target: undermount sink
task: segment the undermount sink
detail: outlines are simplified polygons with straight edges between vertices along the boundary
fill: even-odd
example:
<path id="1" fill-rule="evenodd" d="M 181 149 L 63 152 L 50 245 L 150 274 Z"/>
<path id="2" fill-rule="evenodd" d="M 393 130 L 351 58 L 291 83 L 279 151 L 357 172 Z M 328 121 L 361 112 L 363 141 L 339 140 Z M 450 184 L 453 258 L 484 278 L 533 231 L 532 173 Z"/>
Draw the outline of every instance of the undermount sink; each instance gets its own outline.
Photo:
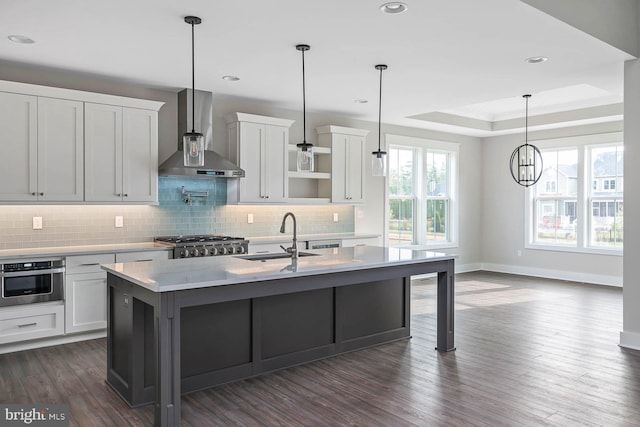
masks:
<path id="1" fill-rule="evenodd" d="M 281 252 L 283 253 L 262 253 L 246 255 L 238 256 L 234 256 L 237 258 L 253 261 L 264 261 L 274 259 L 282 259 L 291 258 L 291 253 Z M 306 252 L 299 252 L 298 257 L 314 256 L 318 256 L 319 254 L 310 253 Z"/>

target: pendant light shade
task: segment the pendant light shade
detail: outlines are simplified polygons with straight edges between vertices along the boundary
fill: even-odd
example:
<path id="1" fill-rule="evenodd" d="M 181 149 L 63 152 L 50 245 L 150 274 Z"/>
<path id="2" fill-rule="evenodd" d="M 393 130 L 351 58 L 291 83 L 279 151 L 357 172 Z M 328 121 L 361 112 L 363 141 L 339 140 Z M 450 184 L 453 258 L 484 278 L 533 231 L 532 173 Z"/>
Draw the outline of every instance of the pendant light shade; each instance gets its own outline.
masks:
<path id="1" fill-rule="evenodd" d="M 375 66 L 375 70 L 376 69 L 380 71 L 379 100 L 378 134 L 378 150 L 373 152 L 372 153 L 372 176 L 385 176 L 387 168 L 386 164 L 387 154 L 385 151 L 381 151 L 381 117 L 382 95 L 382 72 L 388 68 L 387 65 L 380 64 Z"/>
<path id="2" fill-rule="evenodd" d="M 304 53 L 310 49 L 310 46 L 305 44 L 300 44 L 295 47 L 302 55 L 302 71 L 303 93 L 303 142 L 296 144 L 297 148 L 297 171 L 302 172 L 312 172 L 314 169 L 313 145 L 306 142 L 306 108 L 305 73 Z"/>
<path id="3" fill-rule="evenodd" d="M 543 168 L 543 160 L 540 150 L 535 146 L 528 143 L 528 104 L 531 94 L 522 95 L 526 99 L 525 122 L 525 144 L 521 145 L 514 150 L 511 156 L 510 163 L 511 174 L 514 180 L 519 184 L 525 187 L 529 187 L 537 183 L 542 174 Z"/>
<path id="4" fill-rule="evenodd" d="M 184 133 L 183 138 L 184 167 L 197 167 L 204 166 L 204 153 L 205 149 L 204 142 L 204 138 L 203 134 L 195 131 L 195 62 L 194 39 L 194 27 L 202 22 L 200 18 L 193 16 L 188 16 L 183 19 L 186 23 L 191 25 L 192 31 L 192 92 L 191 96 L 192 100 L 192 127 L 191 132 Z"/>

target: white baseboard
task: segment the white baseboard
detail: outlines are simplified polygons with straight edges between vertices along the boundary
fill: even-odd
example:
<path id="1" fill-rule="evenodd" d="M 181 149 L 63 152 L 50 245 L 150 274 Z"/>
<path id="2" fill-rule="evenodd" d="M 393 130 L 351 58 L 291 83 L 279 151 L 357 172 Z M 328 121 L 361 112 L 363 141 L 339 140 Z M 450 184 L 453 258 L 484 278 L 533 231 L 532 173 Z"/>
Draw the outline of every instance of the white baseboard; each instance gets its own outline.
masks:
<path id="1" fill-rule="evenodd" d="M 74 334 L 48 338 L 12 343 L 0 345 L 0 354 L 8 353 L 44 347 L 70 343 L 106 337 L 106 329 L 98 331 Z"/>
<path id="2" fill-rule="evenodd" d="M 579 272 L 536 268 L 486 263 L 482 263 L 480 270 L 522 275 L 563 280 L 611 286 L 618 287 L 622 287 L 622 276 L 597 275 Z"/>
<path id="3" fill-rule="evenodd" d="M 455 264 L 455 272 L 456 274 L 460 273 L 464 273 L 473 271 L 477 271 L 481 269 L 481 264 L 477 263 L 472 264 L 467 264 L 463 265 Z M 432 277 L 435 277 L 436 273 L 431 273 L 429 274 L 424 274 L 420 275 L 412 276 L 413 279 L 424 279 Z"/>
<path id="4" fill-rule="evenodd" d="M 620 331 L 620 341 L 619 343 L 620 347 L 636 350 L 640 350 L 640 333 Z"/>

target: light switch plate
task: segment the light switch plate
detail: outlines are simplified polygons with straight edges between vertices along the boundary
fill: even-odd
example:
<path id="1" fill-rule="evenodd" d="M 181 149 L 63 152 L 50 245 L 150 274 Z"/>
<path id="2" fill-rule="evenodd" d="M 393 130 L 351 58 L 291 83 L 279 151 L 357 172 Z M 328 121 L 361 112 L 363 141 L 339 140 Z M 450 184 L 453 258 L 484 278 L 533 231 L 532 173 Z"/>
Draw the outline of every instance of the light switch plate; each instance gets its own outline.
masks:
<path id="1" fill-rule="evenodd" d="M 248 224 L 252 224 L 254 221 L 254 217 L 252 213 L 248 213 L 247 216 L 247 222 Z"/>
<path id="2" fill-rule="evenodd" d="M 339 218 L 339 217 L 338 213 L 333 213 L 333 220 L 334 222 L 338 222 Z"/>
<path id="3" fill-rule="evenodd" d="M 42 217 L 33 217 L 32 223 L 33 227 L 34 230 L 41 229 L 43 228 L 43 224 Z"/>
<path id="4" fill-rule="evenodd" d="M 123 216 L 115 216 L 115 227 L 118 228 L 123 228 Z"/>

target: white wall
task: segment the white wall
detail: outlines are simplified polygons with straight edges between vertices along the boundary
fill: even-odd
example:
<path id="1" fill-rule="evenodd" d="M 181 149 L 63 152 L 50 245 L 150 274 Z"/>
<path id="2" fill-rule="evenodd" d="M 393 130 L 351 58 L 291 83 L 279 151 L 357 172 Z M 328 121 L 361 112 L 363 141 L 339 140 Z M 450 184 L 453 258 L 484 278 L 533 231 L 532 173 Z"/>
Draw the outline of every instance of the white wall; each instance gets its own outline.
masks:
<path id="1" fill-rule="evenodd" d="M 484 139 L 482 156 L 485 169 L 482 191 L 484 212 L 481 229 L 483 269 L 531 275 L 614 285 L 622 285 L 622 256 L 576 253 L 531 249 L 525 248 L 525 233 L 524 228 L 525 188 L 514 182 L 510 174 L 509 161 L 512 151 L 524 142 L 524 134 L 516 134 Z M 529 142 L 564 137 L 621 131 L 622 122 L 601 124 L 535 132 L 529 132 Z M 627 216 L 627 202 L 625 198 L 625 216 Z M 632 182 L 626 175 L 625 182 Z M 625 238 L 625 254 L 627 249 L 627 242 Z M 522 255 L 518 256 L 517 251 L 521 251 Z"/>
<path id="2" fill-rule="evenodd" d="M 625 189 L 624 217 L 633 219 L 633 221 L 625 221 L 624 240 L 624 278 L 623 301 L 623 330 L 620 335 L 620 345 L 640 350 L 640 220 L 640 191 L 635 185 L 640 182 L 640 170 L 637 166 L 637 161 L 640 157 L 640 96 L 640 60 L 633 60 L 625 63 L 625 121 L 624 125 L 625 159 L 625 182 L 629 183 Z"/>

